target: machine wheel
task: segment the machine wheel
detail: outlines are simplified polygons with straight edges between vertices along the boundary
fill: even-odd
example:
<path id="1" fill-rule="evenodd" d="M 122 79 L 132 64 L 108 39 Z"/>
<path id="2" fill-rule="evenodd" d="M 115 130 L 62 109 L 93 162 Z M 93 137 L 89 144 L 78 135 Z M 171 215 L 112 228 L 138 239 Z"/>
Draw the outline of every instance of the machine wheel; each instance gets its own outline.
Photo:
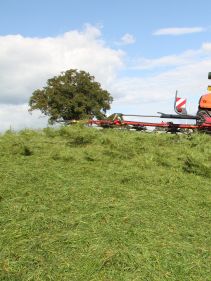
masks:
<path id="1" fill-rule="evenodd" d="M 205 121 L 205 117 L 203 116 L 207 116 L 210 117 L 209 111 L 205 110 L 203 110 L 199 109 L 197 113 L 198 120 L 197 118 L 196 123 L 198 125 L 199 125 L 203 124 Z"/>

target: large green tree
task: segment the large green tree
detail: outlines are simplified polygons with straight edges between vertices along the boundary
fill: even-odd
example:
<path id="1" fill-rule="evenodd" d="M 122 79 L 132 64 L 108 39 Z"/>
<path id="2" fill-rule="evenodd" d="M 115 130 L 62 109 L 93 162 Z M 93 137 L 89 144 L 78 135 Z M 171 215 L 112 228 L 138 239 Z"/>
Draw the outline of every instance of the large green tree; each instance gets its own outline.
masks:
<path id="1" fill-rule="evenodd" d="M 47 80 L 47 86 L 43 87 L 43 89 L 38 89 L 34 91 L 29 101 L 30 111 L 39 110 L 45 115 L 49 116 L 49 122 L 52 123 L 60 121 L 76 120 L 88 118 L 95 116 L 98 118 L 102 118 L 105 116 L 106 110 L 110 109 L 110 105 L 113 99 L 108 91 L 102 89 L 100 83 L 95 81 L 95 77 L 84 71 L 79 71 L 75 69 L 71 69 L 61 73 L 60 75 Z"/>

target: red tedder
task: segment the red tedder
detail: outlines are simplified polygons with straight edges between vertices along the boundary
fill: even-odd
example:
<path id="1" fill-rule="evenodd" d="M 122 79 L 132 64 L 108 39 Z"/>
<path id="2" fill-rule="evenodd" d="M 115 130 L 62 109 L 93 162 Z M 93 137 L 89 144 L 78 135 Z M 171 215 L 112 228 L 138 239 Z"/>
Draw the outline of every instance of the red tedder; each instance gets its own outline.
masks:
<path id="1" fill-rule="evenodd" d="M 163 128 L 165 131 L 174 133 L 182 131 L 184 129 L 197 130 L 211 133 L 211 86 L 208 86 L 208 91 L 205 95 L 201 96 L 199 102 L 198 111 L 196 115 L 191 115 L 187 114 L 186 105 L 187 100 L 183 98 L 178 97 L 176 92 L 174 105 L 174 109 L 177 114 L 169 114 L 158 112 L 161 115 L 157 116 L 139 115 L 117 113 L 113 114 L 107 118 L 102 120 L 92 120 L 88 121 L 88 125 L 96 125 L 104 128 L 107 127 L 113 128 L 116 127 L 130 128 L 141 131 L 146 130 L 147 127 Z M 195 120 L 195 124 L 179 124 L 171 122 L 163 122 L 153 123 L 149 122 L 129 121 L 125 120 L 125 116 L 146 117 L 154 117 L 170 119 L 178 119 Z M 208 73 L 208 79 L 211 79 L 211 72 Z"/>

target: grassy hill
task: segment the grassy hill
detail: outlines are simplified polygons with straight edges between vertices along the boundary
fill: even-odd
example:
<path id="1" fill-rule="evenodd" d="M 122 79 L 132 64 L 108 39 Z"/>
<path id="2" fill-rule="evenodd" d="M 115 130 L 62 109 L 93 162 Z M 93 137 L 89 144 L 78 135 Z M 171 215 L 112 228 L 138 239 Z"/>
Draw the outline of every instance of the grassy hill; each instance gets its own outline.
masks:
<path id="1" fill-rule="evenodd" d="M 72 281 L 86 280 L 99 281 L 121 280 L 154 281 L 168 280 L 175 281 L 211 281 L 211 226 L 211 136 L 194 134 L 190 136 L 131 132 L 118 130 L 99 130 L 76 127 L 64 128 L 56 130 L 47 128 L 39 132 L 27 130 L 17 133 L 8 132 L 0 137 L 0 280 L 9 281 L 41 280 Z"/>

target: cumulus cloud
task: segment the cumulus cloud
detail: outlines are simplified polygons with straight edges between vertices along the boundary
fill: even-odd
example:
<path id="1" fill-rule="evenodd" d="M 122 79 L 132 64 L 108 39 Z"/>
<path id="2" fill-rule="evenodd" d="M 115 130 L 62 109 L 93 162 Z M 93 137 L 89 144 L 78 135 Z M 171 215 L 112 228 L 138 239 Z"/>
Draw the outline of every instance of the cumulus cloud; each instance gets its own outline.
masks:
<path id="1" fill-rule="evenodd" d="M 207 30 L 206 29 L 202 27 L 174 27 L 172 28 L 167 28 L 159 29 L 154 32 L 153 31 L 153 35 L 159 36 L 162 35 L 171 35 L 175 36 L 187 34 L 203 32 Z"/>
<path id="2" fill-rule="evenodd" d="M 47 79 L 59 74 L 62 71 L 72 68 L 82 69 L 91 73 L 105 87 L 114 79 L 118 71 L 123 65 L 122 59 L 123 55 L 122 51 L 112 49 L 106 46 L 101 37 L 101 30 L 95 27 L 87 25 L 85 29 L 81 32 L 76 30 L 68 32 L 60 36 L 43 38 L 27 38 L 20 35 L 16 35 L 0 36 L 0 103 L 19 104 L 26 103 L 32 92 L 36 89 L 44 86 Z"/>

